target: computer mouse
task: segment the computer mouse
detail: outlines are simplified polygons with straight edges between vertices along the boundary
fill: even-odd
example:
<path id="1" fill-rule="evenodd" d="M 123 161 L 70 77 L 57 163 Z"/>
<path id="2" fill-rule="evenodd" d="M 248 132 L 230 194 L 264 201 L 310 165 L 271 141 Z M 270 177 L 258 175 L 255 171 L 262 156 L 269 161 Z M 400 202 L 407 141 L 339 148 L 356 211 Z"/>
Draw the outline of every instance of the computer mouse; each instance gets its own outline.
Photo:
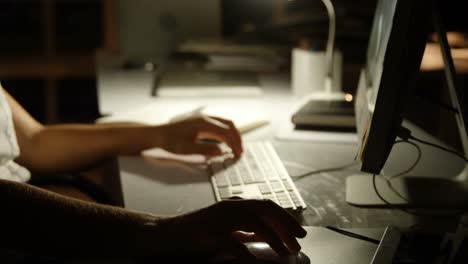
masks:
<path id="1" fill-rule="evenodd" d="M 279 256 L 267 243 L 261 242 L 250 242 L 244 244 L 252 254 L 255 255 L 259 263 L 266 263 L 287 264 L 310 264 L 310 259 L 302 252 L 293 255 Z"/>

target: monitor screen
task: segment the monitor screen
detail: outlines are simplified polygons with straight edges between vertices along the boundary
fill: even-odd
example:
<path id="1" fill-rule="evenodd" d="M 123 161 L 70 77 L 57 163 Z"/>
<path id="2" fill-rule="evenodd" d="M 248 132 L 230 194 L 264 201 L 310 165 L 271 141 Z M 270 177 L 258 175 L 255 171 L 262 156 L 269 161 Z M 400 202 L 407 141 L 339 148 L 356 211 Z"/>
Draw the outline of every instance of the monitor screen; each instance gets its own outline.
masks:
<path id="1" fill-rule="evenodd" d="M 428 33 L 430 12 L 423 0 L 379 0 L 377 6 L 367 52 L 367 62 L 361 74 L 355 106 L 357 128 L 360 140 L 360 146 L 357 158 L 362 161 L 362 171 L 379 174 L 391 150 L 401 125 L 405 103 L 410 94 L 411 88 L 418 72 Z"/>
<path id="2" fill-rule="evenodd" d="M 380 1 L 376 8 L 375 14 L 371 30 L 371 34 L 369 39 L 365 69 L 368 77 L 367 85 L 376 89 L 378 89 L 378 85 L 374 86 L 371 84 L 379 84 L 381 76 L 382 76 L 383 62 L 384 57 L 389 40 L 391 31 L 393 24 L 393 18 L 395 13 L 396 1 Z"/>

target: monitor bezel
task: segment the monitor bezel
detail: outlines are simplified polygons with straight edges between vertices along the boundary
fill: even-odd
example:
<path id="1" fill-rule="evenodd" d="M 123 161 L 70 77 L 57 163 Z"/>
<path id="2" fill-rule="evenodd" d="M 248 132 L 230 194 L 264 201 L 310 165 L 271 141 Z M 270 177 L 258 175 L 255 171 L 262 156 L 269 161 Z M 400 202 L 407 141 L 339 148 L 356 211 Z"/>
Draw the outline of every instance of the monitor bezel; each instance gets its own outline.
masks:
<path id="1" fill-rule="evenodd" d="M 422 0 L 395 0 L 396 4 L 389 38 L 383 60 L 381 77 L 379 83 L 365 84 L 359 84 L 359 89 L 366 89 L 366 91 L 378 91 L 374 104 L 366 99 L 366 105 L 356 105 L 356 113 L 362 113 L 362 108 L 366 108 L 367 122 L 357 122 L 357 126 L 366 126 L 359 129 L 360 146 L 357 158 L 362 162 L 361 171 L 376 174 L 380 173 L 389 155 L 402 123 L 404 110 L 411 93 L 418 72 L 430 29 L 430 10 Z M 366 76 L 360 80 L 368 80 L 374 76 Z M 363 117 L 355 117 L 359 119 Z"/>

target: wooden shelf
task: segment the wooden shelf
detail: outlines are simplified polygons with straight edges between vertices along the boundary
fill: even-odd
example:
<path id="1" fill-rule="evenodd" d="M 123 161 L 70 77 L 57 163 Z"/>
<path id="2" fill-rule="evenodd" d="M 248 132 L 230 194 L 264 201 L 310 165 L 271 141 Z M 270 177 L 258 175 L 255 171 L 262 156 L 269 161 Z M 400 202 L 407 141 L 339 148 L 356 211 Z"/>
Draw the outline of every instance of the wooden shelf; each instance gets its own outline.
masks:
<path id="1" fill-rule="evenodd" d="M 36 57 L 3 59 L 0 63 L 0 78 L 22 78 L 26 77 L 31 78 L 47 78 L 60 79 L 72 77 L 91 77 L 95 76 L 95 55 L 86 55 L 65 56 L 59 57 Z"/>
<path id="2" fill-rule="evenodd" d="M 44 0 L 20 3 L 14 0 L 8 0 L 0 3 L 1 7 L 13 27 L 20 25 L 20 30 L 9 27 L 2 28 L 8 33 L 12 35 L 7 46 L 9 50 L 4 50 L 0 60 L 0 79 L 19 80 L 26 80 L 35 79 L 44 81 L 45 123 L 55 123 L 59 121 L 59 82 L 68 79 L 74 80 L 95 78 L 96 72 L 96 65 L 95 56 L 96 52 L 109 52 L 113 53 L 118 51 L 115 11 L 116 12 L 115 0 L 88 0 L 84 1 Z M 23 41 L 30 38 L 32 33 L 39 43 Z M 16 14 L 9 11 L 13 5 L 12 11 L 20 12 Z M 31 16 L 35 18 L 33 22 L 28 20 Z M 92 35 L 88 38 L 84 38 L 88 33 Z M 24 19 L 16 21 L 17 16 Z M 15 42 L 20 44 L 16 50 Z M 96 24 L 95 28 L 89 26 Z"/>

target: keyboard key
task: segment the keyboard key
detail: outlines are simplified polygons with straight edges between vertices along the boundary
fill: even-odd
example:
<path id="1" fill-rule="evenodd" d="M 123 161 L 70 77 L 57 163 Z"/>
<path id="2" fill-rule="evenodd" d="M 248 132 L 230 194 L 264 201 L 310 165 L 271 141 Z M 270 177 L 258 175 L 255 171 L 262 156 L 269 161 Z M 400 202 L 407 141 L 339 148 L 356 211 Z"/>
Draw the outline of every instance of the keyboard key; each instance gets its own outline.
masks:
<path id="1" fill-rule="evenodd" d="M 219 200 L 225 200 L 234 196 L 238 196 L 247 199 L 267 199 L 271 200 L 283 208 L 305 208 L 299 193 L 295 190 L 294 185 L 271 144 L 267 142 L 259 142 L 246 145 L 243 157 L 237 161 L 232 159 L 220 161 L 215 160 L 210 164 L 210 168 L 213 173 L 213 182 Z"/>
<path id="2" fill-rule="evenodd" d="M 242 186 L 243 193 L 240 195 L 238 195 L 245 199 L 261 199 L 262 195 L 257 185 L 255 184 L 249 184 L 251 185 L 246 185 Z"/>
<path id="3" fill-rule="evenodd" d="M 277 192 L 276 195 L 278 199 L 282 199 L 286 198 L 288 199 L 287 193 L 283 191 L 279 192 Z"/>
<path id="4" fill-rule="evenodd" d="M 259 177 L 263 180 L 265 178 L 264 175 L 263 171 L 260 168 L 257 164 L 249 164 L 249 169 L 252 175 L 254 175 L 254 178 L 258 176 Z"/>
<path id="5" fill-rule="evenodd" d="M 241 176 L 244 183 L 248 184 L 256 182 L 254 176 L 251 171 L 248 167 L 247 161 L 244 158 L 243 160 L 237 163 L 237 174 Z"/>
<path id="6" fill-rule="evenodd" d="M 298 196 L 297 195 L 294 191 L 290 191 L 289 193 L 289 197 L 290 196 L 292 200 L 299 200 Z"/>
<path id="7" fill-rule="evenodd" d="M 288 204 L 291 203 L 291 199 L 288 196 L 286 192 L 281 192 L 283 193 L 277 193 L 277 197 L 281 204 L 288 203 Z"/>
<path id="8" fill-rule="evenodd" d="M 289 192 L 289 194 L 293 202 L 296 207 L 302 208 L 303 206 L 300 200 L 295 192 Z"/>
<path id="9" fill-rule="evenodd" d="M 294 205 L 298 208 L 305 208 L 301 202 L 299 201 L 295 202 L 294 201 Z"/>
<path id="10" fill-rule="evenodd" d="M 272 193 L 269 186 L 267 185 L 269 184 L 263 183 L 261 184 L 259 184 L 258 187 L 261 193 L 264 194 L 268 194 Z"/>
<path id="11" fill-rule="evenodd" d="M 241 185 L 241 183 L 242 183 L 240 178 L 239 175 L 235 174 L 231 174 L 230 177 L 231 184 L 234 186 Z"/>
<path id="12" fill-rule="evenodd" d="M 260 183 L 266 182 L 264 175 L 260 172 L 255 172 L 257 173 L 252 173 L 253 177 L 255 182 Z"/>
<path id="13" fill-rule="evenodd" d="M 282 182 L 283 180 L 283 184 L 288 191 L 292 191 L 293 189 L 291 184 L 287 180 L 283 179 Z"/>
<path id="14" fill-rule="evenodd" d="M 241 195 L 243 192 L 243 188 L 240 186 L 234 186 L 236 187 L 231 187 L 231 191 L 233 195 Z"/>
<path id="15" fill-rule="evenodd" d="M 247 184 L 255 183 L 255 181 L 251 175 L 249 174 L 251 173 L 244 173 L 240 175 L 242 176 L 241 177 L 244 183 Z"/>
<path id="16" fill-rule="evenodd" d="M 243 160 L 246 161 L 250 161 L 254 160 L 253 156 L 251 152 L 251 149 L 249 148 L 244 152 L 244 156 Z"/>
<path id="17" fill-rule="evenodd" d="M 225 172 L 227 176 L 228 174 L 228 177 L 231 177 L 231 175 L 237 175 L 237 173 L 236 168 L 232 167 L 230 167 L 226 169 Z"/>
<path id="18" fill-rule="evenodd" d="M 241 167 L 240 165 L 237 169 L 237 173 L 240 175 L 250 175 L 250 172 L 247 167 L 241 165 Z"/>
<path id="19" fill-rule="evenodd" d="M 284 189 L 280 181 L 276 181 L 276 180 L 274 181 L 270 181 L 270 183 L 271 187 L 274 192 L 280 192 L 284 191 Z"/>
<path id="20" fill-rule="evenodd" d="M 229 189 L 229 187 L 221 187 L 223 188 L 218 188 L 219 194 L 221 198 L 230 198 L 232 196 L 231 193 Z"/>
<path id="21" fill-rule="evenodd" d="M 268 179 L 278 179 L 280 178 L 273 164 L 273 160 L 271 158 L 271 153 L 267 153 L 268 151 L 266 148 L 262 147 L 258 152 L 258 156 L 265 161 L 261 164 L 264 173 Z"/>
<path id="22" fill-rule="evenodd" d="M 220 172 L 214 176 L 216 183 L 217 186 L 220 187 L 227 187 L 229 185 L 228 180 L 225 174 L 226 173 Z"/>
<path id="23" fill-rule="evenodd" d="M 288 201 L 280 201 L 280 205 L 284 208 L 292 208 L 293 206 L 293 205 L 290 200 L 286 200 Z"/>

